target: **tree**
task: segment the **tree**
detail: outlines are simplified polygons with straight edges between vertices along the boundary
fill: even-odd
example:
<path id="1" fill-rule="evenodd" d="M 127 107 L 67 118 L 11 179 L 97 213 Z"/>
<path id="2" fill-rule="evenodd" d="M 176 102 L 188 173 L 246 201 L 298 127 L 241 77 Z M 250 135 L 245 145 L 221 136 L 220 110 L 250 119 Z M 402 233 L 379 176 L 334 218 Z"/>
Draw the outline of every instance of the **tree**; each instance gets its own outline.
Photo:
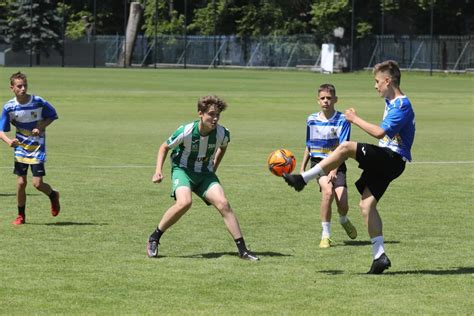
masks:
<path id="1" fill-rule="evenodd" d="M 49 56 L 50 50 L 52 48 L 60 52 L 62 51 L 61 30 L 62 28 L 61 24 L 62 20 L 56 13 L 55 6 L 51 0 L 43 0 L 35 3 L 31 0 L 29 1 L 12 1 L 10 4 L 10 19 L 8 25 L 8 38 L 14 51 L 26 51 L 33 55 L 36 55 L 36 63 L 40 64 L 40 56 L 43 52 L 47 56 Z"/>
<path id="2" fill-rule="evenodd" d="M 144 17 L 145 21 L 143 26 L 146 36 L 153 36 L 155 31 L 155 21 L 157 25 L 157 34 L 184 34 L 184 19 L 185 21 L 184 12 L 181 15 L 175 8 L 172 1 L 168 0 L 146 0 L 145 3 Z"/>
<path id="3" fill-rule="evenodd" d="M 249 1 L 235 0 L 215 0 L 215 13 L 213 2 L 210 1 L 204 6 L 195 10 L 195 17 L 190 26 L 190 30 L 200 34 L 209 35 L 215 34 L 236 35 L 243 37 L 250 36 L 283 35 L 309 33 L 309 15 L 311 0 L 297 0 L 293 1 L 279 0 L 253 0 Z M 214 13 L 216 24 L 214 31 Z"/>
<path id="4" fill-rule="evenodd" d="M 0 3 L 0 44 L 4 44 L 7 43 L 7 32 L 8 28 L 7 19 L 7 9 L 9 4 L 8 1 L 3 1 L 1 2 Z"/>

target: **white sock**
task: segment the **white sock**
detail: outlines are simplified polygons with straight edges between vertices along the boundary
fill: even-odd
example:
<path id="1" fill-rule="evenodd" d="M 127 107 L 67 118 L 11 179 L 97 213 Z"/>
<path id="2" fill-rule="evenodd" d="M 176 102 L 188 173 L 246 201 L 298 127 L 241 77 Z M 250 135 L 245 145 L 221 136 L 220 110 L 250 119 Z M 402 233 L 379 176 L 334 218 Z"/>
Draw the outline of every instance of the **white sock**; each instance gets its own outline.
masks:
<path id="1" fill-rule="evenodd" d="M 325 175 L 325 173 L 322 169 L 319 164 L 317 164 L 312 168 L 307 171 L 306 171 L 301 174 L 305 182 L 307 183 L 311 180 Z"/>
<path id="2" fill-rule="evenodd" d="M 340 214 L 339 219 L 340 224 L 344 224 L 348 221 L 348 217 L 347 216 L 343 216 L 341 215 Z"/>
<path id="3" fill-rule="evenodd" d="M 331 231 L 330 222 L 321 222 L 322 226 L 322 238 L 327 237 L 329 238 L 331 234 Z"/>
<path id="4" fill-rule="evenodd" d="M 384 250 L 384 240 L 383 236 L 378 236 L 371 239 L 374 260 L 378 259 L 385 251 Z"/>

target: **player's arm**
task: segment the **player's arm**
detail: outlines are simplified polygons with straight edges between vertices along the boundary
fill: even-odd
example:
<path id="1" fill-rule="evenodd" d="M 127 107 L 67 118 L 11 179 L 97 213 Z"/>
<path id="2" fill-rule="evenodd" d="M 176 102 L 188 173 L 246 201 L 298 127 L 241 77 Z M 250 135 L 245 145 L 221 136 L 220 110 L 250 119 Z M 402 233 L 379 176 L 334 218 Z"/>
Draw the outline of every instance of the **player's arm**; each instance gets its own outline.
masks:
<path id="1" fill-rule="evenodd" d="M 163 180 L 162 168 L 166 159 L 166 157 L 170 148 L 169 147 L 166 141 L 160 147 L 158 151 L 156 165 L 155 173 L 152 178 L 153 183 L 159 183 Z"/>
<path id="2" fill-rule="evenodd" d="M 300 169 L 300 173 L 303 173 L 305 170 L 310 158 L 309 153 L 309 149 L 307 145 L 305 148 L 305 149 L 301 165 Z"/>
<path id="3" fill-rule="evenodd" d="M 214 163 L 214 172 L 216 172 L 219 165 L 222 160 L 223 156 L 224 156 L 227 149 L 227 147 L 219 147 L 216 152 L 216 156 L 215 154 L 213 165 Z"/>
<path id="4" fill-rule="evenodd" d="M 55 120 L 51 118 L 47 118 L 37 122 L 37 127 L 32 130 L 32 134 L 35 136 L 37 136 L 45 132 L 46 127 L 50 125 L 50 124 Z"/>
<path id="5" fill-rule="evenodd" d="M 19 142 L 18 139 L 14 138 L 15 139 L 11 139 L 2 131 L 0 131 L 0 137 L 9 147 L 13 147 L 17 146 Z"/>
<path id="6" fill-rule="evenodd" d="M 378 139 L 382 139 L 386 134 L 386 131 L 381 127 L 377 125 L 368 122 L 359 117 L 356 112 L 355 109 L 351 108 L 345 111 L 345 114 L 346 120 L 359 127 L 367 133 L 372 136 Z"/>

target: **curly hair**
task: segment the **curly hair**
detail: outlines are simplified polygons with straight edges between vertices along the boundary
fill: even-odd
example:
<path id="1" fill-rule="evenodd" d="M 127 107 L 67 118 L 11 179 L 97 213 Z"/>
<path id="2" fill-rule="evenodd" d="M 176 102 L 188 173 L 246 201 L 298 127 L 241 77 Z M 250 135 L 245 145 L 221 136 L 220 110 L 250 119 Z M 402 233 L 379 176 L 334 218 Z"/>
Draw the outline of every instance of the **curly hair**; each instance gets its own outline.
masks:
<path id="1" fill-rule="evenodd" d="M 197 107 L 198 111 L 204 113 L 208 111 L 211 106 L 215 106 L 219 111 L 220 112 L 224 111 L 227 107 L 227 105 L 225 101 L 224 101 L 220 98 L 214 95 L 208 95 L 202 97 L 198 100 Z"/>

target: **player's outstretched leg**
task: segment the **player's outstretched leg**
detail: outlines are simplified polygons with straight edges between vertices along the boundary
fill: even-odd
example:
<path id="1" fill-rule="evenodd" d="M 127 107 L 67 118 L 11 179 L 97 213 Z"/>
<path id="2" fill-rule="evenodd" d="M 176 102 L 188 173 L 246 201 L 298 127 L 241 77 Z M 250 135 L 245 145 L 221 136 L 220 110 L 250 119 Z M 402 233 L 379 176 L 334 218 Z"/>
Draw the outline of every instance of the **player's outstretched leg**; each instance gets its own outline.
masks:
<path id="1" fill-rule="evenodd" d="M 391 263 L 388 257 L 387 257 L 384 252 L 378 259 L 373 260 L 373 262 L 370 269 L 367 273 L 368 274 L 382 274 L 384 270 L 389 268 L 391 265 Z"/>
<path id="2" fill-rule="evenodd" d="M 306 183 L 303 178 L 302 175 L 296 174 L 291 174 L 283 173 L 283 177 L 286 183 L 290 186 L 294 188 L 298 192 L 303 190 L 306 185 Z"/>

